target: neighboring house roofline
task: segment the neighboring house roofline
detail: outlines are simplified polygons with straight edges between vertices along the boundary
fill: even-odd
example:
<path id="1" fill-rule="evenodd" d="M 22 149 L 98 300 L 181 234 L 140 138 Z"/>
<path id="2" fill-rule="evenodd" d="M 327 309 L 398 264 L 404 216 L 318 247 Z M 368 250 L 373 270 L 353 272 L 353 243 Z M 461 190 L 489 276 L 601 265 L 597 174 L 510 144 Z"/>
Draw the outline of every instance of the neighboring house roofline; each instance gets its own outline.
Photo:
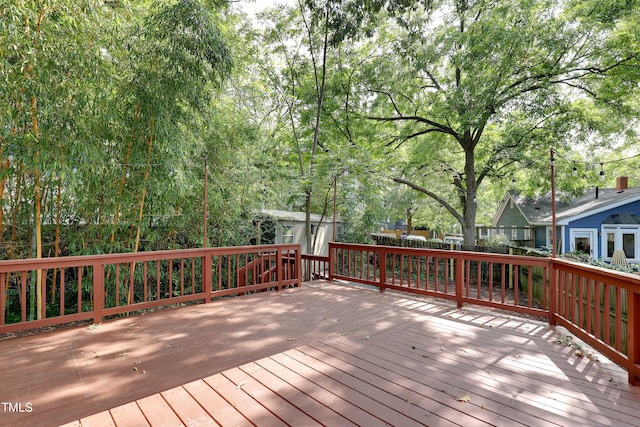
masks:
<path id="1" fill-rule="evenodd" d="M 511 190 L 506 192 L 502 202 L 492 221 L 492 225 L 497 228 L 499 219 L 501 218 L 507 206 L 512 202 L 518 209 L 525 219 L 529 222 L 529 220 L 522 210 L 517 202 L 514 198 Z"/>
<path id="2" fill-rule="evenodd" d="M 556 201 L 556 226 L 567 225 L 573 221 L 632 203 L 640 201 L 640 187 L 619 190 L 612 188 L 585 190 L 583 196 L 574 198 L 569 201 L 563 201 L 557 197 Z M 519 211 L 530 226 L 548 226 L 552 225 L 551 199 L 549 194 L 535 199 L 522 196 L 518 191 L 508 190 L 492 222 L 495 227 L 503 215 L 509 202 L 513 201 Z M 539 211 L 540 215 L 533 215 L 533 211 Z M 531 214 L 526 213 L 531 210 Z"/>
<path id="3" fill-rule="evenodd" d="M 297 211 L 274 210 L 270 209 L 263 209 L 258 212 L 276 219 L 287 221 L 304 222 L 306 221 L 306 213 Z M 322 220 L 323 223 L 333 223 L 333 216 L 323 216 L 319 214 L 312 213 L 310 218 L 313 223 L 318 223 Z M 342 223 L 341 219 L 337 216 L 336 221 L 338 223 Z"/>
<path id="4" fill-rule="evenodd" d="M 492 225 L 497 228 L 498 222 L 504 213 L 508 205 L 513 204 L 518 210 L 525 220 L 531 225 L 538 225 L 538 221 L 532 221 L 531 217 L 522 209 L 521 203 L 519 203 L 517 199 L 521 196 L 521 193 L 515 190 L 508 190 L 505 194 L 501 203 L 492 221 Z"/>
<path id="5" fill-rule="evenodd" d="M 631 196 L 614 202 L 610 204 L 606 204 L 596 207 L 592 209 L 587 209 L 582 212 L 569 216 L 565 217 L 566 213 L 564 214 L 556 221 L 557 225 L 567 225 L 571 222 L 593 215 L 623 206 L 635 202 L 640 201 L 640 194 L 632 195 Z"/>

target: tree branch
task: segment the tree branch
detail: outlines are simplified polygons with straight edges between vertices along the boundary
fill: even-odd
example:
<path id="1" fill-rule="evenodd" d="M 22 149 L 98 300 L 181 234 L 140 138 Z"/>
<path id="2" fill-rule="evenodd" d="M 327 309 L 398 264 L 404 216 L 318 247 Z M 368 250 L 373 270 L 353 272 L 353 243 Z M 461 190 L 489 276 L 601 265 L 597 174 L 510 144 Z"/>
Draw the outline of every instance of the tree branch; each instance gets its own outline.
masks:
<path id="1" fill-rule="evenodd" d="M 381 122 L 408 121 L 414 121 L 420 123 L 424 123 L 429 125 L 433 127 L 433 131 L 441 132 L 442 133 L 448 134 L 459 140 L 459 136 L 454 130 L 449 127 L 434 121 L 417 115 L 407 116 L 399 115 L 401 116 L 389 117 L 381 117 L 371 116 L 367 117 L 368 119 Z"/>
<path id="2" fill-rule="evenodd" d="M 431 191 L 412 182 L 406 179 L 396 177 L 391 179 L 397 183 L 403 184 L 430 197 L 436 201 L 448 211 L 451 215 L 455 217 L 457 221 L 461 224 L 464 222 L 463 216 L 459 214 L 456 209 L 452 206 L 444 199 Z"/>

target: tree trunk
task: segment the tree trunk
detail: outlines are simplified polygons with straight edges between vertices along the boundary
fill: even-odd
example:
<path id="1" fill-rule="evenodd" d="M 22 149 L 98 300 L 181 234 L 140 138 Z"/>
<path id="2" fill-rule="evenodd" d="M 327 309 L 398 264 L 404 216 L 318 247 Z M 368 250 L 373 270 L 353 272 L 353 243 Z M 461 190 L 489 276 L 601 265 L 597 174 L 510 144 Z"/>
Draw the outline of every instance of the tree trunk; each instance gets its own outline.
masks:
<path id="1" fill-rule="evenodd" d="M 477 185 L 475 173 L 475 155 L 473 147 L 465 150 L 465 184 L 466 190 L 463 202 L 463 221 L 461 225 L 464 239 L 464 245 L 467 247 L 471 247 L 475 246 L 475 229 L 477 209 Z"/>

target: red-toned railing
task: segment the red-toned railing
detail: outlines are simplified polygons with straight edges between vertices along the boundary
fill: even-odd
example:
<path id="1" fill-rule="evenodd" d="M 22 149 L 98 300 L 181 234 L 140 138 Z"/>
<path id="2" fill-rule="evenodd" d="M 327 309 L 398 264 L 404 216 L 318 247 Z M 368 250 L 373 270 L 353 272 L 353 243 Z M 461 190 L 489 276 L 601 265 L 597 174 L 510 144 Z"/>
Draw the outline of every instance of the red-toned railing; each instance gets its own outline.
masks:
<path id="1" fill-rule="evenodd" d="M 302 254 L 302 269 L 304 281 L 308 281 L 320 279 L 329 279 L 329 256 L 306 254 Z"/>
<path id="2" fill-rule="evenodd" d="M 630 383 L 640 385 L 640 277 L 558 259 L 501 255 L 471 252 L 330 243 L 329 248 L 329 280 L 338 279 L 376 286 L 382 291 L 389 289 L 454 300 L 460 308 L 465 304 L 473 304 L 517 312 L 546 318 L 550 323 L 564 326 L 597 350 L 628 370 Z"/>
<path id="3" fill-rule="evenodd" d="M 215 297 L 289 286 L 300 286 L 302 279 L 340 279 L 377 286 L 380 290 L 391 289 L 453 300 L 460 306 L 470 303 L 544 317 L 552 324 L 560 324 L 628 370 L 630 383 L 640 384 L 640 277 L 562 260 L 468 252 L 330 243 L 329 256 L 300 255 L 300 245 L 279 245 L 218 248 L 74 257 L 0 261 L 0 317 L 0 333 L 10 332 L 86 320 L 98 323 L 105 317 L 157 307 L 199 300 L 206 302 Z"/>
<path id="4" fill-rule="evenodd" d="M 629 371 L 630 382 L 640 386 L 640 276 L 558 259 L 554 259 L 551 263 L 555 278 L 552 284 L 553 294 L 557 296 L 552 301 L 553 322 L 565 327 L 577 336 Z"/>
<path id="5" fill-rule="evenodd" d="M 97 324 L 104 317 L 162 306 L 201 300 L 206 302 L 215 297 L 274 288 L 281 289 L 285 286 L 300 286 L 302 278 L 300 269 L 301 258 L 299 245 L 268 245 L 104 255 L 0 261 L 0 283 L 4 292 L 0 292 L 0 315 L 0 333 L 11 332 L 78 321 L 91 320 Z"/>

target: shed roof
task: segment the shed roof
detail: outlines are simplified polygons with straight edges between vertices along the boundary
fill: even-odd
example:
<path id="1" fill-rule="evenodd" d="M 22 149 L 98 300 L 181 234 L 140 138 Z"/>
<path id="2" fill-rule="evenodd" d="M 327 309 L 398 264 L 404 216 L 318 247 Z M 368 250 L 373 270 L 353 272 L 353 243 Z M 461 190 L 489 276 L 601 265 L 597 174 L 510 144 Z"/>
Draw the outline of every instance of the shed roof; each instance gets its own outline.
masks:
<path id="1" fill-rule="evenodd" d="M 275 210 L 264 209 L 260 212 L 277 219 L 282 220 L 294 222 L 306 222 L 306 213 L 304 212 L 293 211 Z M 333 222 L 333 216 L 323 216 L 319 214 L 311 213 L 311 222 L 318 223 L 322 220 L 323 223 L 329 223 Z M 342 222 L 339 216 L 336 220 L 336 222 Z"/>

